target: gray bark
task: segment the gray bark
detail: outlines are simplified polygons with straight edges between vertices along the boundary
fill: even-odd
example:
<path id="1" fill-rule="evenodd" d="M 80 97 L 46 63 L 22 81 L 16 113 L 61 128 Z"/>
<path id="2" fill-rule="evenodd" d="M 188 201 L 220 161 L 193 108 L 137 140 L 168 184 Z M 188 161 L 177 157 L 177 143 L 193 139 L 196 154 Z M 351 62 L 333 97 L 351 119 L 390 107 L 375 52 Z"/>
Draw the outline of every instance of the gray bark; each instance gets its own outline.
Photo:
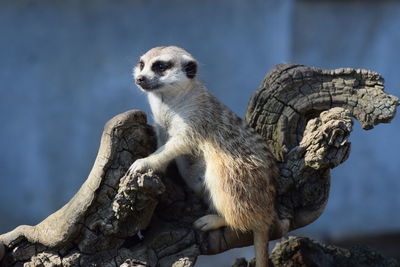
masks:
<path id="1" fill-rule="evenodd" d="M 276 245 L 270 257 L 270 265 L 275 267 L 282 266 L 308 266 L 331 267 L 352 267 L 356 266 L 361 267 L 398 267 L 399 263 L 395 259 L 387 258 L 380 254 L 366 247 L 358 245 L 349 249 L 345 249 L 329 245 L 322 244 L 305 237 L 290 237 Z M 255 263 L 254 259 L 249 262 L 242 258 L 237 260 L 232 267 L 254 267 Z"/>
<path id="2" fill-rule="evenodd" d="M 269 73 L 250 101 L 246 116 L 247 121 L 266 139 L 271 150 L 280 162 L 281 178 L 278 186 L 279 198 L 279 206 L 278 210 L 282 218 L 288 218 L 291 222 L 291 229 L 295 229 L 310 223 L 319 217 L 325 206 L 328 198 L 330 179 L 330 169 L 336 167 L 348 158 L 350 151 L 350 144 L 348 138 L 352 130 L 352 118 L 357 119 L 361 124 L 362 128 L 368 130 L 373 128 L 376 124 L 390 122 L 394 116 L 399 102 L 398 98 L 384 93 L 384 85 L 383 78 L 377 73 L 370 71 L 350 68 L 331 70 L 323 70 L 292 64 L 278 65 Z"/>
<path id="3" fill-rule="evenodd" d="M 204 233 L 195 231 L 192 227 L 192 222 L 207 212 L 207 208 L 183 183 L 174 165 L 170 165 L 165 175 L 149 172 L 142 174 L 124 175 L 132 162 L 153 152 L 156 144 L 153 129 L 146 123 L 146 115 L 140 111 L 129 111 L 115 117 L 106 124 L 98 154 L 91 173 L 76 195 L 62 208 L 35 226 L 20 226 L 8 233 L 0 235 L 0 257 L 5 247 L 2 266 L 108 266 L 193 266 L 199 254 L 216 254 L 231 248 L 250 245 L 253 241 L 250 233 L 237 233 L 227 228 Z M 352 118 L 358 119 L 365 130 L 381 122 L 389 122 L 395 115 L 398 99 L 383 92 L 383 80 L 379 74 L 365 70 L 343 69 L 327 71 L 297 65 L 287 64 L 274 67 L 266 77 L 260 88 L 256 91 L 249 104 L 246 119 L 265 139 L 280 165 L 281 176 L 277 185 L 278 196 L 276 208 L 281 219 L 288 221 L 291 230 L 307 225 L 319 217 L 327 203 L 330 180 L 330 170 L 346 160 L 350 151 L 349 135 L 352 129 Z M 282 234 L 277 223 L 271 234 L 271 239 L 279 238 Z"/>

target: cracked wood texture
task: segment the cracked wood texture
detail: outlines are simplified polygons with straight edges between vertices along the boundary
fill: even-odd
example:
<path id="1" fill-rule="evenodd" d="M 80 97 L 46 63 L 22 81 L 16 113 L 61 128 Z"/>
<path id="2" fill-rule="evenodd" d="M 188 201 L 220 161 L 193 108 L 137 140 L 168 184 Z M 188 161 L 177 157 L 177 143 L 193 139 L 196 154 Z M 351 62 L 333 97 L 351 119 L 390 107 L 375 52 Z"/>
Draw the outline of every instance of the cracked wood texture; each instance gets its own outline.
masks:
<path id="1" fill-rule="evenodd" d="M 361 245 L 354 246 L 349 249 L 345 249 L 330 245 L 322 244 L 305 237 L 288 237 L 279 242 L 272 251 L 270 258 L 270 262 L 271 266 L 313 266 L 336 267 L 398 267 L 399 263 L 394 259 L 385 257 L 379 253 Z M 243 258 L 236 260 L 232 267 L 255 267 L 255 258 L 249 262 Z"/>
<path id="2" fill-rule="evenodd" d="M 390 122 L 396 113 L 396 108 L 399 104 L 398 98 L 384 93 L 384 84 L 383 79 L 378 73 L 360 69 L 345 68 L 333 70 L 324 70 L 293 64 L 282 64 L 274 67 L 264 80 L 261 86 L 255 93 L 250 101 L 246 116 L 247 122 L 263 136 L 280 164 L 281 176 L 278 181 L 278 211 L 281 217 L 289 219 L 291 230 L 307 225 L 319 217 L 327 203 L 330 181 L 330 169 L 336 167 L 348 158 L 350 149 L 349 135 L 352 129 L 352 118 L 357 119 L 361 124 L 362 128 L 367 130 L 372 129 L 376 124 Z"/>
<path id="3" fill-rule="evenodd" d="M 216 254 L 231 248 L 246 246 L 252 243 L 251 233 L 238 233 L 228 228 L 224 228 L 206 233 L 196 231 L 191 227 L 194 220 L 207 213 L 207 207 L 183 183 L 173 163 L 163 175 L 150 171 L 130 176 L 124 175 L 132 162 L 153 152 L 156 147 L 154 132 L 147 123 L 145 113 L 134 110 L 116 116 L 106 124 L 101 141 L 99 152 L 89 177 L 74 197 L 62 208 L 35 226 L 20 226 L 8 233 L 0 235 L 0 250 L 1 266 L 186 266 L 193 266 L 199 254 Z M 269 73 L 249 103 L 246 119 L 265 139 L 280 165 L 281 175 L 277 181 L 278 198 L 276 207 L 281 220 L 288 222 L 289 231 L 309 224 L 320 216 L 328 199 L 330 176 L 330 170 L 346 160 L 350 151 L 349 135 L 352 129 L 352 118 L 358 119 L 365 130 L 381 122 L 389 122 L 394 116 L 399 99 L 383 92 L 383 80 L 379 74 L 365 70 L 343 69 L 328 71 L 292 64 L 276 65 Z M 284 232 L 277 221 L 270 235 L 271 239 L 280 238 Z"/>

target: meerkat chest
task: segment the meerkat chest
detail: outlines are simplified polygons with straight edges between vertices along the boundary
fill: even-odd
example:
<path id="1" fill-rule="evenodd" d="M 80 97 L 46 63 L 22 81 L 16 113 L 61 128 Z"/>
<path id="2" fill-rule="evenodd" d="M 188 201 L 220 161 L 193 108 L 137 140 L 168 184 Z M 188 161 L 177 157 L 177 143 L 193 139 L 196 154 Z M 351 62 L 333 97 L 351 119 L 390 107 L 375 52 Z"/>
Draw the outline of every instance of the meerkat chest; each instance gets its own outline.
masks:
<path id="1" fill-rule="evenodd" d="M 185 120 L 179 113 L 179 108 L 172 106 L 163 102 L 159 97 L 149 96 L 149 101 L 155 123 L 160 127 L 161 127 L 164 132 L 171 136 L 176 134 L 187 128 Z"/>
<path id="2" fill-rule="evenodd" d="M 152 111 L 153 117 L 154 120 L 157 125 L 163 128 L 167 128 L 170 118 L 169 112 L 170 113 L 168 106 L 165 105 L 160 98 L 156 97 L 152 95 L 149 95 L 148 100 L 149 98 L 149 103 Z"/>

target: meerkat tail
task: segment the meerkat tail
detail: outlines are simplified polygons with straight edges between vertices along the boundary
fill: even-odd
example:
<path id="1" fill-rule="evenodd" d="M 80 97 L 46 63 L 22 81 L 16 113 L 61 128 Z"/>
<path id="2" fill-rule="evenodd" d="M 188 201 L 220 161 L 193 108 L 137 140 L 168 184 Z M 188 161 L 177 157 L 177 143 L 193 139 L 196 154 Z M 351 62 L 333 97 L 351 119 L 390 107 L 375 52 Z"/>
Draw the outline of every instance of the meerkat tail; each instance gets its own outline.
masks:
<path id="1" fill-rule="evenodd" d="M 256 263 L 256 267 L 268 267 L 268 247 L 269 235 L 269 231 L 253 231 L 254 240 L 255 252 Z"/>

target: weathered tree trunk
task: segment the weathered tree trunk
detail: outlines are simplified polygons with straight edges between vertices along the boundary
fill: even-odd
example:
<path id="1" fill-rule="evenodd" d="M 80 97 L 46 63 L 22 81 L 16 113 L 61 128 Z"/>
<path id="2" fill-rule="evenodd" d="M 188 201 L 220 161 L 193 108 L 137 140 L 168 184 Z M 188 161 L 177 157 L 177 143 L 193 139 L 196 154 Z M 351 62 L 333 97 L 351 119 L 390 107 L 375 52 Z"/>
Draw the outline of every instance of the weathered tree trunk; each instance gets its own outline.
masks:
<path id="1" fill-rule="evenodd" d="M 150 172 L 126 177 L 125 173 L 131 163 L 155 150 L 155 137 L 151 127 L 147 125 L 145 113 L 138 111 L 129 111 L 115 117 L 106 124 L 101 141 L 99 152 L 90 175 L 77 194 L 62 208 L 35 226 L 20 226 L 10 232 L 0 236 L 0 258 L 5 245 L 4 257 L 0 266 L 111 266 L 192 266 L 199 254 L 216 254 L 231 248 L 250 245 L 253 241 L 250 233 L 238 233 L 226 228 L 206 233 L 197 232 L 192 227 L 192 221 L 207 212 L 207 208 L 183 183 L 173 164 L 163 176 Z M 352 116 L 360 121 L 363 128 L 368 129 L 381 122 L 388 122 L 394 117 L 398 99 L 383 92 L 383 80 L 379 74 L 365 70 L 343 69 L 328 71 L 296 65 L 286 64 L 274 67 L 251 99 L 246 116 L 247 122 L 263 136 L 280 164 L 281 176 L 278 183 L 277 209 L 281 219 L 292 230 L 309 224 L 321 215 L 328 199 L 330 179 L 330 170 L 347 159 L 350 149 L 348 138 L 352 128 Z M 277 222 L 271 234 L 271 239 L 282 237 L 282 230 Z"/>

